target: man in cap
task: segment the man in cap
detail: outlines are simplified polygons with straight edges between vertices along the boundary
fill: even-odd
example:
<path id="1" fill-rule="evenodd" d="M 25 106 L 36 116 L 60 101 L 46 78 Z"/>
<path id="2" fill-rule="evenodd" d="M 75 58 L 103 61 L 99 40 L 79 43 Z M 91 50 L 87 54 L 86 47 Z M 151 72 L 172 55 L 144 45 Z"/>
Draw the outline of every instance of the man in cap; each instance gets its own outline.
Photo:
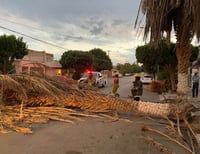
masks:
<path id="1" fill-rule="evenodd" d="M 140 97 L 142 96 L 143 92 L 143 85 L 140 79 L 141 78 L 140 74 L 136 73 L 134 76 L 135 80 L 133 83 L 133 89 L 132 87 L 131 92 L 134 98 L 134 100 L 139 101 L 140 101 Z"/>

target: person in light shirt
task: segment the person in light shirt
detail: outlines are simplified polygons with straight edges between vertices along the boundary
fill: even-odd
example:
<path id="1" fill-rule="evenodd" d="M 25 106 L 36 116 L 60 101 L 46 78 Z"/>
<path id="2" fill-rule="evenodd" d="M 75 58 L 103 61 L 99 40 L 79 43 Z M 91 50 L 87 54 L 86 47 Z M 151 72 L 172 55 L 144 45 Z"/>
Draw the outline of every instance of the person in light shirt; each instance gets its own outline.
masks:
<path id="1" fill-rule="evenodd" d="M 113 86 L 112 91 L 115 96 L 119 97 L 119 93 L 118 95 L 117 91 L 119 87 L 119 78 L 117 73 L 114 77 L 113 84 Z"/>
<path id="2" fill-rule="evenodd" d="M 199 78 L 198 71 L 197 73 L 196 71 L 192 77 L 192 97 L 198 97 L 199 83 Z"/>
<path id="3" fill-rule="evenodd" d="M 88 77 L 85 82 L 89 85 L 91 86 L 95 86 L 95 80 L 91 71 L 88 76 Z"/>

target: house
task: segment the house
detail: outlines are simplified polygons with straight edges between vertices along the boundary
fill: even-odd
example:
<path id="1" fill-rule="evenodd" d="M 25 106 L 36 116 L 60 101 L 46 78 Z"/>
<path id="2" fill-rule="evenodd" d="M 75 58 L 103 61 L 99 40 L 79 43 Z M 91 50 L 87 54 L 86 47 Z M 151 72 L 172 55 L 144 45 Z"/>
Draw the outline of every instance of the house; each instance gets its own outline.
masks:
<path id="1" fill-rule="evenodd" d="M 15 63 L 15 66 L 16 74 L 25 73 L 30 73 L 34 71 L 36 71 L 44 74 L 49 76 L 53 76 L 60 75 L 62 70 L 61 71 L 62 67 L 61 65 L 58 61 L 54 60 L 54 58 L 53 54 L 47 53 L 44 51 L 37 51 L 29 49 L 28 50 L 28 54 L 21 59 L 16 59 L 14 63 Z"/>

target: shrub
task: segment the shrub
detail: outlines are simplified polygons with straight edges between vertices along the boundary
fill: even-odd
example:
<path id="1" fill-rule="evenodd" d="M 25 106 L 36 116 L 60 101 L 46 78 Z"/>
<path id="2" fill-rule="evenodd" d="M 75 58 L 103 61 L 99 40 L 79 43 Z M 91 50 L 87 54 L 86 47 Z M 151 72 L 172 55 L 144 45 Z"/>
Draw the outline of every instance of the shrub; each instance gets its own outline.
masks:
<path id="1" fill-rule="evenodd" d="M 153 92 L 157 92 L 158 94 L 162 94 L 164 89 L 164 83 L 162 81 L 158 80 L 156 80 L 152 81 L 152 82 L 149 86 L 149 90 Z"/>

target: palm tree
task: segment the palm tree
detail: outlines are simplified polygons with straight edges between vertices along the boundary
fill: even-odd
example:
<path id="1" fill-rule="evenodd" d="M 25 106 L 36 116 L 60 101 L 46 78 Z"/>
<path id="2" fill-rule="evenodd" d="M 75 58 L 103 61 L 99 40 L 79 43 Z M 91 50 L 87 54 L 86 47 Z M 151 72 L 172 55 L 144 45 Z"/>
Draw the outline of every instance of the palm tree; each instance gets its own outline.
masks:
<path id="1" fill-rule="evenodd" d="M 189 61 L 191 54 L 191 41 L 195 35 L 199 42 L 200 36 L 200 16 L 199 12 L 200 8 L 200 0 L 141 0 L 137 18 L 135 24 L 138 25 L 138 19 L 140 11 L 144 13 L 146 17 L 146 21 L 144 29 L 144 38 L 146 41 L 149 37 L 151 45 L 156 45 L 160 39 L 167 35 L 167 36 L 171 36 L 171 33 L 174 32 L 176 37 L 176 54 L 178 61 L 178 78 L 177 93 L 184 95 L 187 93 L 188 87 L 188 73 Z"/>

